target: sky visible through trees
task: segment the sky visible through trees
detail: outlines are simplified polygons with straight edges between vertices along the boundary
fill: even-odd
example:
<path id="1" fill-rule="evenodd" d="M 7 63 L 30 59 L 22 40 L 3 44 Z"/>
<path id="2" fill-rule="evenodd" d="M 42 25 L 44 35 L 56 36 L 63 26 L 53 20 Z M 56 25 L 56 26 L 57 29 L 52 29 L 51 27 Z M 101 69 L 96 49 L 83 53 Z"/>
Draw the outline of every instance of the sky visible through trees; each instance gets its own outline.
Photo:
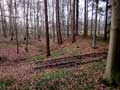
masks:
<path id="1" fill-rule="evenodd" d="M 34 17 L 33 13 L 37 14 L 37 2 L 39 2 L 38 6 L 39 8 L 38 7 L 39 11 L 39 15 L 43 22 L 44 22 L 44 5 L 43 0 L 29 0 L 30 2 L 28 3 L 30 3 L 29 7 L 29 11 L 28 11 L 29 13 L 29 17 L 28 15 L 29 19 L 29 23 L 30 21 L 30 9 L 32 9 L 31 12 L 32 12 L 31 17 Z M 27 15 L 24 15 L 24 4 L 23 4 L 25 1 L 25 7 L 26 9 L 28 0 L 16 0 L 17 2 L 17 13 L 18 23 L 22 25 L 24 25 L 23 23 L 24 17 Z M 6 16 L 6 20 L 8 21 L 9 15 L 9 8 L 8 3 L 9 5 L 9 0 L 1 0 L 1 4 L 3 8 L 4 6 L 4 11 L 5 11 L 4 15 Z M 83 22 L 84 14 L 84 0 L 80 0 L 79 3 L 79 20 L 82 20 Z M 52 0 L 48 0 L 48 15 L 49 21 L 50 23 L 52 19 L 51 15 L 52 16 L 53 7 L 52 6 Z M 65 10 L 64 12 L 66 20 L 67 18 L 67 13 L 68 15 L 67 7 L 67 2 L 70 0 L 61 0 L 61 5 L 63 1 L 66 2 L 64 5 L 64 10 Z M 102 7 L 104 11 L 105 9 L 105 2 L 101 2 L 100 0 L 99 5 L 99 7 Z M 90 8 L 91 3 L 89 3 L 89 7 L 88 12 L 89 10 L 88 14 L 89 20 L 91 17 L 91 12 L 92 14 L 91 10 L 91 6 Z M 34 21 L 34 19 L 37 19 L 35 18 L 31 20 Z M 14 5 L 11 6 L 14 8 Z M 104 19 L 104 17 L 102 19 L 103 21 Z M 103 12 L 103 16 L 105 15 L 104 14 Z M 41 24 L 41 23 L 39 20 L 40 24 Z M 14 0 L 13 1 L 14 3 Z M 55 1 L 54 2 L 55 4 Z M 25 11 L 26 13 L 26 10 Z M 43 15 L 40 15 L 41 14 Z"/>

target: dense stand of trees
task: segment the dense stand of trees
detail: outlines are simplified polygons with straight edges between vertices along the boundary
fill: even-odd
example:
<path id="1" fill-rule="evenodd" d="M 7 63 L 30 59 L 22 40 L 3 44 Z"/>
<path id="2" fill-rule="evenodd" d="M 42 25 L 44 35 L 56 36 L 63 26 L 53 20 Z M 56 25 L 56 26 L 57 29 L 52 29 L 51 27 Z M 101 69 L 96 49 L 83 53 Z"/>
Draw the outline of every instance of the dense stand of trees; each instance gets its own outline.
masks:
<path id="1" fill-rule="evenodd" d="M 92 45 L 95 49 L 96 45 L 97 32 L 99 36 L 103 35 L 103 39 L 106 40 L 108 39 L 109 29 L 110 24 L 111 12 L 110 11 L 112 6 L 112 20 L 111 31 L 110 44 L 108 58 L 107 62 L 106 71 L 104 77 L 109 83 L 113 83 L 120 84 L 120 64 L 119 66 L 120 60 L 120 55 L 119 57 L 120 51 L 120 42 L 119 44 L 120 38 L 120 25 L 119 27 L 120 21 L 120 0 L 112 0 L 113 5 L 112 3 L 111 5 L 111 0 L 82 0 L 84 1 L 76 0 L 0 0 L 0 38 L 9 39 L 12 41 L 15 40 L 16 42 L 17 49 L 17 53 L 19 53 L 19 40 L 23 39 L 26 43 L 25 42 L 26 46 L 25 49 L 27 53 L 29 50 L 29 40 L 33 38 L 35 39 L 42 40 L 40 39 L 46 37 L 46 56 L 50 56 L 50 41 L 52 37 L 54 43 L 57 39 L 57 43 L 60 45 L 64 43 L 64 39 L 72 38 L 71 39 L 73 40 L 70 42 L 74 43 L 76 40 L 76 36 L 80 36 L 80 35 L 84 37 L 91 36 L 92 38 L 91 42 L 93 42 Z M 105 8 L 103 4 L 103 6 L 99 6 L 101 1 L 105 3 Z M 85 5 L 83 6 L 79 6 L 83 4 Z M 104 19 L 101 18 L 104 17 Z M 84 14 L 83 16 L 81 15 Z"/>
<path id="2" fill-rule="evenodd" d="M 34 38 L 39 40 L 40 42 L 40 38 L 42 38 L 46 37 L 46 41 L 47 55 L 48 57 L 50 54 L 50 41 L 52 37 L 54 42 L 58 41 L 56 42 L 60 45 L 64 43 L 62 42 L 66 39 L 71 38 L 73 43 L 76 41 L 76 36 L 81 35 L 84 37 L 91 36 L 92 38 L 91 42 L 93 42 L 92 46 L 96 48 L 96 41 L 97 31 L 100 36 L 100 34 L 100 32 L 105 34 L 101 34 L 102 35 L 104 36 L 103 39 L 107 40 L 108 26 L 108 17 L 110 16 L 109 12 L 108 12 L 111 7 L 110 6 L 110 1 L 108 0 L 82 0 L 84 1 L 76 0 L 27 0 L 1 0 L 0 3 L 0 9 L 1 31 L 1 35 L 5 38 L 10 37 L 10 40 L 16 40 L 17 48 L 17 53 L 19 53 L 19 45 L 20 35 L 23 35 L 24 39 L 26 43 L 25 49 L 27 53 L 29 49 L 29 39 Z M 105 2 L 107 6 L 99 6 L 100 2 Z M 103 18 L 105 14 L 105 19 L 100 19 L 102 16 Z M 103 28 L 101 27 L 106 27 L 102 31 Z M 83 28 L 83 29 L 80 28 L 84 27 Z M 84 17 L 81 16 L 83 15 Z M 83 32 L 82 34 L 80 33 Z"/>

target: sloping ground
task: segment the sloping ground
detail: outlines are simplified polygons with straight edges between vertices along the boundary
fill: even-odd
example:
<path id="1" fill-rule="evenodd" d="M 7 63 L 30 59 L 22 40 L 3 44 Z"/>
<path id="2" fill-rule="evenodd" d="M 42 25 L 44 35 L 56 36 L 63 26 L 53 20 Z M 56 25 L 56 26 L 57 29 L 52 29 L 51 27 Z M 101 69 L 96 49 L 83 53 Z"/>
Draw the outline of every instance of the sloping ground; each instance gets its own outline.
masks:
<path id="1" fill-rule="evenodd" d="M 92 49 L 90 45 L 90 40 L 84 39 L 78 39 L 76 43 L 73 44 L 70 42 L 69 41 L 60 46 L 55 44 L 51 44 L 51 57 L 47 58 L 45 58 L 45 43 L 38 42 L 36 41 L 32 41 L 30 44 L 30 49 L 28 53 L 25 52 L 24 47 L 25 47 L 24 44 L 22 44 L 20 45 L 21 51 L 20 49 L 20 54 L 16 54 L 16 49 L 14 44 L 5 44 L 1 45 L 0 43 L 0 56 L 5 56 L 1 58 L 0 59 L 0 90 L 47 90 L 75 90 L 73 89 L 69 89 L 68 85 L 67 87 L 68 82 L 73 82 L 71 81 L 65 81 L 65 87 L 62 88 L 64 89 L 61 89 L 61 84 L 59 85 L 59 81 L 61 82 L 61 79 L 65 76 L 69 74 L 73 76 L 67 76 L 68 78 L 72 77 L 75 78 L 76 76 L 74 75 L 74 71 L 79 72 L 79 68 L 78 67 L 78 71 L 76 71 L 77 69 L 77 68 L 61 70 L 62 69 L 47 69 L 42 71 L 33 69 L 35 66 L 36 68 L 35 60 L 38 60 L 38 62 L 42 60 L 45 60 L 57 58 L 63 58 L 63 57 L 76 55 L 89 53 L 100 52 L 104 51 L 107 47 L 107 44 L 106 44 L 99 42 L 101 44 L 99 44 L 97 49 Z M 49 87 L 49 85 L 50 82 L 53 82 L 53 85 L 56 86 L 57 83 L 59 86 L 55 87 L 51 86 L 50 87 L 53 87 L 53 89 L 47 89 L 50 88 L 45 86 L 48 84 Z M 27 60 L 22 58 L 27 57 L 29 56 L 29 58 Z M 77 89 L 80 90 L 88 90 L 86 89 Z M 41 79 L 41 77 L 43 77 L 46 79 Z M 41 82 L 43 87 L 40 86 Z M 67 79 L 65 77 L 63 81 Z M 50 73 L 51 71 L 50 76 L 49 75 L 49 71 Z M 83 71 L 82 71 L 83 74 L 85 72 Z M 80 68 L 82 67 L 80 64 Z M 76 82 L 79 84 L 76 80 L 75 82 Z M 97 71 L 96 69 L 95 73 Z M 47 76 L 46 74 L 47 73 L 48 73 Z M 43 84 L 46 83 L 46 85 Z M 94 89 L 92 89 L 90 90 L 94 90 Z M 95 89 L 97 90 L 99 90 L 99 89 Z M 102 90 L 104 89 L 100 89 L 100 90 Z M 105 88 L 104 90 L 107 90 Z M 92 73 L 91 75 L 93 76 Z M 56 76 L 54 77 L 51 76 Z M 77 79 L 79 80 L 78 77 Z M 81 75 L 80 77 L 82 77 Z M 78 87 L 77 85 L 76 87 Z M 39 56 L 36 56 L 37 55 Z M 42 55 L 44 56 L 41 56 Z M 85 69 L 86 71 L 86 68 Z M 81 68 L 80 70 L 81 71 Z M 44 75 L 45 74 L 45 77 Z M 41 76 L 42 75 L 44 76 Z M 47 77 L 47 80 L 46 78 Z M 54 79 L 56 80 L 53 80 Z M 40 89 L 41 88 L 43 89 Z"/>
<path id="2" fill-rule="evenodd" d="M 115 88 L 113 87 L 109 87 L 103 84 L 102 82 L 102 78 L 105 68 L 105 61 L 107 60 L 104 60 L 96 62 L 80 65 L 80 66 L 76 68 L 62 69 L 53 69 L 47 70 L 32 76 L 31 79 L 19 82 L 16 81 L 16 79 L 9 77 L 1 79 L 0 80 L 0 90 L 119 90 L 119 87 Z"/>
<path id="3" fill-rule="evenodd" d="M 99 53 L 94 53 L 81 55 L 68 57 L 64 58 L 55 59 L 51 60 L 41 61 L 33 61 L 29 62 L 31 61 L 19 60 L 6 60 L 0 61 L 0 78 L 3 78 L 7 76 L 11 76 L 15 78 L 18 81 L 22 81 L 31 79 L 32 76 L 37 74 L 45 70 L 50 69 L 57 68 L 55 69 L 60 68 L 69 68 L 79 66 L 80 64 L 92 62 L 100 60 L 104 58 L 106 58 L 107 53 L 106 52 L 103 52 Z"/>
<path id="4" fill-rule="evenodd" d="M 16 49 L 16 45 L 15 41 L 1 41 L 0 46 L 0 57 L 6 57 L 10 60 L 21 59 L 26 58 L 30 58 L 34 56 L 38 56 L 38 55 L 42 57 L 42 59 L 46 59 L 45 54 L 46 56 L 46 47 L 45 40 L 43 39 L 40 41 L 34 40 L 30 40 L 29 42 L 28 49 L 29 47 L 29 52 L 26 52 L 25 49 L 25 41 L 20 41 L 19 44 L 20 53 L 19 54 L 15 53 L 17 52 Z M 82 39 L 80 36 L 78 39 L 77 37 L 76 43 L 72 43 L 70 42 L 71 40 L 64 41 L 63 45 L 59 45 L 55 43 L 54 44 L 51 40 L 50 46 L 51 50 L 51 57 L 49 57 L 50 59 L 58 57 L 58 58 L 63 57 L 74 55 L 76 55 L 88 53 L 99 52 L 105 50 L 103 49 L 107 49 L 108 44 L 107 44 L 103 42 L 98 42 L 97 47 L 99 48 L 93 49 L 91 47 L 91 42 L 93 42 L 89 39 Z"/>
<path id="5" fill-rule="evenodd" d="M 11 76 L 18 80 L 18 81 L 29 80 L 30 79 L 32 75 L 36 74 L 37 73 L 33 70 L 34 64 L 34 63 L 27 62 L 23 61 L 15 61 L 9 62 L 11 61 L 7 61 L 5 62 L 0 64 L 0 78 L 8 77 Z"/>
<path id="6" fill-rule="evenodd" d="M 108 87 L 102 83 L 102 79 L 105 67 L 105 60 L 97 62 L 96 62 L 83 65 L 82 65 L 78 68 L 67 69 L 57 70 L 49 73 L 45 73 L 47 74 L 41 76 L 38 80 L 36 84 L 36 88 L 40 90 L 119 90 L 119 88 L 116 88 L 116 89 L 113 87 Z"/>

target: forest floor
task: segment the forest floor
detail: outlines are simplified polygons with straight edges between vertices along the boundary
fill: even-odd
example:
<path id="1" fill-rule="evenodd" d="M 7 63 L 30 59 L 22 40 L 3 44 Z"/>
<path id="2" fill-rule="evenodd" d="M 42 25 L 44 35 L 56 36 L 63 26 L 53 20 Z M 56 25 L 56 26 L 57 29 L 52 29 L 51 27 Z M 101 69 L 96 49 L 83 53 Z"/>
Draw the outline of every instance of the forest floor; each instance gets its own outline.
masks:
<path id="1" fill-rule="evenodd" d="M 72 43 L 71 40 L 72 39 L 67 40 L 66 39 L 62 45 L 58 45 L 57 43 L 52 41 L 52 39 L 50 42 L 51 56 L 46 58 L 46 43 L 45 39 L 41 39 L 41 41 L 36 40 L 32 39 L 29 40 L 29 44 L 28 47 L 29 51 L 27 53 L 25 50 L 25 43 L 26 45 L 25 41 L 21 40 L 19 40 L 19 54 L 15 53 L 17 52 L 16 49 L 16 41 L 4 40 L 0 40 L 0 57 L 5 57 L 10 60 L 17 60 L 17 59 L 21 60 L 29 58 L 27 59 L 32 60 L 45 60 L 63 57 L 78 55 L 83 54 L 91 53 L 96 52 L 100 52 L 104 50 L 107 50 L 108 48 L 108 43 L 103 41 L 98 41 L 97 44 L 97 48 L 95 49 L 91 48 L 92 46 L 92 40 L 89 38 L 83 38 L 79 37 L 79 39 L 77 36 L 76 43 Z"/>
<path id="2" fill-rule="evenodd" d="M 71 43 L 70 41 L 72 40 L 65 41 L 63 45 L 57 45 L 56 43 L 52 43 L 52 40 L 50 45 L 51 49 L 51 56 L 46 58 L 45 55 L 46 51 L 45 44 L 45 40 L 43 39 L 42 41 L 32 40 L 29 43 L 29 51 L 27 54 L 24 49 L 25 47 L 25 42 L 21 41 L 19 46 L 20 48 L 20 52 L 18 55 L 16 52 L 16 48 L 15 41 L 8 41 L 8 40 L 0 42 L 0 90 L 116 90 L 112 87 L 108 87 L 101 83 L 101 78 L 102 78 L 105 67 L 105 60 L 95 62 L 81 65 L 76 66 L 78 67 L 62 68 L 53 68 L 42 70 L 43 71 L 34 69 L 38 64 L 36 64 L 37 62 L 46 61 L 46 62 L 57 58 L 62 58 L 66 57 L 79 55 L 83 54 L 94 53 L 102 52 L 108 49 L 108 43 L 102 41 L 98 41 L 97 44 L 97 48 L 92 50 L 91 45 L 91 40 L 89 39 L 77 38 L 76 43 Z"/>

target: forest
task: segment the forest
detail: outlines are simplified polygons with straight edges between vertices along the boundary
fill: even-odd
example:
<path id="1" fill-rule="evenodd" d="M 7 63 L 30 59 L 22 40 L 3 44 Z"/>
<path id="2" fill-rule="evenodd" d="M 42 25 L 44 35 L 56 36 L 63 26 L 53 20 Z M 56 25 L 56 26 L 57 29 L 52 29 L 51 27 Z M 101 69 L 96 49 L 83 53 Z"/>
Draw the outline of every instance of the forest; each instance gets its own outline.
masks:
<path id="1" fill-rule="evenodd" d="M 120 90 L 120 45 L 119 40 L 120 42 L 120 0 L 0 0 L 0 90 Z"/>

